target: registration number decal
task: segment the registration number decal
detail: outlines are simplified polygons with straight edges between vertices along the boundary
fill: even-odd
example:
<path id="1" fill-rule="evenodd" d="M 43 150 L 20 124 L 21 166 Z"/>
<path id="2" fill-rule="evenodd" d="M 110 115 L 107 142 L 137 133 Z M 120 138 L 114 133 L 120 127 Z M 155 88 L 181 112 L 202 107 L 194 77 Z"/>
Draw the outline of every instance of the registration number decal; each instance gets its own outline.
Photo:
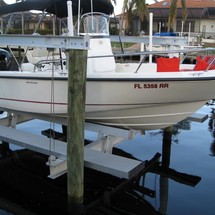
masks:
<path id="1" fill-rule="evenodd" d="M 138 83 L 134 84 L 134 89 L 154 89 L 161 88 L 166 89 L 164 88 L 169 88 L 169 84 L 167 83 L 162 83 L 156 84 L 158 83 L 143 84 L 136 84 Z"/>
<path id="2" fill-rule="evenodd" d="M 34 81 L 26 81 L 27 84 L 38 84 L 38 82 Z"/>

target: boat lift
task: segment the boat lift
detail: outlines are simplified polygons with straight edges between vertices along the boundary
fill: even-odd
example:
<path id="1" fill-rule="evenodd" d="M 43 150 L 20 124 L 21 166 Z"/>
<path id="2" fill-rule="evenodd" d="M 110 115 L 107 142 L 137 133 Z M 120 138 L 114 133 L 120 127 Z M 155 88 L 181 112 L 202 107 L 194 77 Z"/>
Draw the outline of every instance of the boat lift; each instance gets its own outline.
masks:
<path id="1" fill-rule="evenodd" d="M 8 116 L 0 120 L 1 127 L 0 128 L 0 139 L 4 142 L 12 143 L 29 149 L 35 151 L 45 154 L 49 156 L 50 176 L 51 178 L 55 178 L 60 175 L 66 172 L 67 166 L 67 145 L 64 141 L 55 140 L 55 150 L 50 149 L 50 140 L 46 137 L 23 132 L 15 129 L 17 123 L 24 122 L 33 119 L 43 119 L 50 121 L 50 117 L 47 115 L 38 115 L 38 116 L 30 114 L 29 115 L 3 110 L 9 113 Z M 95 150 L 99 144 L 98 142 L 93 144 L 92 150 L 89 146 L 84 149 L 84 158 L 85 166 L 88 167 L 124 178 L 130 178 L 139 170 L 145 167 L 144 162 L 130 159 Z M 82 37 L 47 36 L 41 36 L 33 35 L 29 36 L 19 35 L 0 35 L 0 45 L 5 46 L 5 45 L 12 46 L 42 47 L 49 48 L 78 49 L 88 49 L 90 45 L 90 41 L 88 36 Z M 104 137 L 100 139 L 103 144 L 102 148 L 107 152 L 111 151 L 111 147 L 106 147 L 110 142 L 111 137 L 111 143 L 114 144 L 123 140 L 123 138 L 117 137 L 117 140 L 109 135 L 106 141 Z M 63 125 L 67 125 L 66 118 L 59 118 L 58 122 Z M 97 126 L 97 130 L 102 132 L 101 126 Z"/>
<path id="2" fill-rule="evenodd" d="M 97 140 L 92 142 L 84 147 L 84 165 L 89 168 L 113 175 L 120 178 L 130 179 L 132 178 L 145 168 L 145 162 L 140 161 L 112 154 L 112 148 L 117 144 L 129 139 L 133 139 L 139 131 L 117 128 L 86 122 L 85 123 L 85 130 L 98 132 L 98 136 Z M 49 156 L 47 164 L 50 168 L 50 178 L 54 179 L 67 172 L 67 143 L 59 140 L 54 140 L 54 149 L 50 147 L 50 139 L 45 136 L 33 134 L 16 129 L 16 125 L 30 120 L 37 119 L 48 121 L 48 116 L 40 115 L 28 115 L 21 113 L 10 113 L 5 117 L 0 119 L 0 141 L 11 143 Z M 189 120 L 203 123 L 208 117 L 208 115 L 196 113 L 191 116 L 187 119 Z M 67 124 L 66 118 L 58 117 L 54 117 L 54 123 L 59 123 L 63 125 Z"/>
<path id="3" fill-rule="evenodd" d="M 90 144 L 84 148 L 84 166 L 123 178 L 130 179 L 143 169 L 145 168 L 145 162 L 119 156 L 111 154 L 114 145 L 128 139 L 130 139 L 135 136 L 136 131 L 114 128 L 85 122 L 85 130 L 93 130 L 99 132 L 99 136 L 98 140 Z M 32 134 L 15 129 L 16 124 L 35 119 L 42 119 L 50 122 L 50 117 L 47 115 L 37 115 L 12 112 L 14 113 L 7 112 L 9 113 L 7 117 L 0 119 L 0 140 L 6 142 L 15 144 L 29 149 L 38 152 L 48 155 L 49 157 L 48 165 L 50 166 L 50 177 L 55 178 L 65 173 L 67 168 L 66 156 L 67 143 L 55 139 L 55 150 L 50 149 L 50 140 L 46 137 Z M 84 38 L 78 37 L 39 36 L 33 35 L 29 36 L 19 35 L 21 36 L 13 35 L 0 35 L 0 45 L 5 46 L 18 46 L 41 47 L 52 48 L 75 49 L 88 49 L 90 46 L 89 36 L 85 36 Z M 58 124 L 67 125 L 66 118 L 55 118 Z"/>
<path id="4" fill-rule="evenodd" d="M 96 131 L 100 134 L 97 140 L 85 146 L 84 151 L 84 163 L 86 167 L 116 176 L 122 178 L 129 179 L 133 177 L 145 167 L 145 162 L 123 157 L 116 155 L 112 154 L 112 149 L 114 145 L 119 143 L 127 139 L 132 139 L 137 132 L 135 131 L 121 129 L 117 128 L 113 128 L 106 126 L 94 124 L 86 122 L 85 127 L 86 130 Z M 15 129 L 15 125 L 21 123 L 34 119 L 30 116 L 15 114 L 14 113 L 1 119 L 0 120 L 0 141 L 11 143 L 49 156 L 49 160 L 46 164 L 50 166 L 50 173 L 49 177 L 53 179 L 65 173 L 67 168 L 67 143 L 59 140 L 54 140 L 54 149 L 50 149 L 50 139 L 46 137 L 41 135 L 37 135 Z M 62 122 L 63 119 L 58 119 Z M 64 120 L 64 125 L 66 122 Z"/>

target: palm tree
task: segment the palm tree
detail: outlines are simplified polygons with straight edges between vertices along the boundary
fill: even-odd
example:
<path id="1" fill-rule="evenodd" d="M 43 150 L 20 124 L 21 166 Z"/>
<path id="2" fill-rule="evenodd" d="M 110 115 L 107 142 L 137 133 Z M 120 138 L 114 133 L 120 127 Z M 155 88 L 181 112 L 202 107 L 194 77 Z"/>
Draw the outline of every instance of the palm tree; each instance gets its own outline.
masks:
<path id="1" fill-rule="evenodd" d="M 171 0 L 170 10 L 169 14 L 168 23 L 168 32 L 173 29 L 174 23 L 175 23 L 175 19 L 177 14 L 177 4 L 178 0 Z M 182 16 L 183 24 L 186 20 L 187 16 L 187 10 L 185 0 L 181 0 L 182 10 Z"/>
<path id="2" fill-rule="evenodd" d="M 148 8 L 145 2 L 145 0 L 124 0 L 123 5 L 122 11 L 121 24 L 121 29 L 123 26 L 123 22 L 125 22 L 125 27 L 127 31 L 131 26 L 132 20 L 133 15 L 137 15 L 140 19 L 142 23 L 144 20 L 145 15 L 148 20 L 149 14 Z"/>
<path id="3" fill-rule="evenodd" d="M 187 18 L 187 14 L 188 16 L 187 11 L 186 4 L 185 0 L 181 0 L 182 10 L 182 20 L 185 22 Z"/>
<path id="4" fill-rule="evenodd" d="M 127 30 L 130 28 L 131 21 L 132 23 L 132 18 L 133 12 L 132 12 L 134 5 L 134 1 L 132 0 L 124 0 L 122 12 L 121 28 L 122 27 L 124 26 L 126 31 Z M 125 25 L 124 23 L 125 21 Z"/>
<path id="5" fill-rule="evenodd" d="M 135 5 L 137 13 L 137 14 L 139 17 L 142 23 L 144 20 L 145 15 L 148 21 L 149 17 L 149 11 L 147 6 L 145 0 L 135 0 Z"/>
<path id="6" fill-rule="evenodd" d="M 169 10 L 168 25 L 168 32 L 172 31 L 174 23 L 175 23 L 175 20 L 177 12 L 177 0 L 171 0 L 170 11 Z"/>

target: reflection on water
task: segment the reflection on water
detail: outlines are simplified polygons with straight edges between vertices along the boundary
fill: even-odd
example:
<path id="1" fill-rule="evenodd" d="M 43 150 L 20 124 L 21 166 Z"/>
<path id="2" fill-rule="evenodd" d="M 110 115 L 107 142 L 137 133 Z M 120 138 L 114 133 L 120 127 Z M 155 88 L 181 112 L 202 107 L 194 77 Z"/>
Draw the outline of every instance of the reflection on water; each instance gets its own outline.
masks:
<path id="1" fill-rule="evenodd" d="M 125 201 L 124 208 L 129 208 L 129 204 L 136 204 L 136 211 L 127 211 L 133 214 L 148 214 L 144 208 L 150 209 L 154 214 L 171 215 L 187 215 L 191 214 L 200 215 L 214 215 L 215 211 L 214 202 L 215 194 L 213 189 L 215 182 L 214 160 L 215 152 L 215 111 L 213 101 L 199 110 L 200 113 L 209 114 L 209 119 L 202 123 L 192 122 L 185 120 L 174 126 L 164 130 L 149 131 L 143 136 L 138 134 L 134 140 L 129 140 L 117 146 L 117 148 L 127 152 L 126 156 L 132 156 L 141 160 L 149 160 L 158 152 L 162 154 L 160 161 L 147 173 L 141 177 L 137 186 L 133 187 L 132 192 L 126 192 L 130 195 L 117 196 L 114 202 L 115 214 L 121 214 L 117 208 L 116 204 L 120 204 L 119 200 Z M 10 150 L 8 150 L 8 145 L 5 143 L 0 145 L 0 157 L 5 157 L 10 156 Z M 23 130 L 29 129 L 29 123 L 26 127 L 22 127 Z M 39 126 L 35 125 L 33 126 L 43 129 L 40 124 Z M 0 215 L 5 213 L 0 211 Z M 152 211 L 151 207 L 155 208 Z M 45 123 L 44 127 L 47 128 Z M 103 188 L 105 183 L 104 181 Z"/>
<path id="2" fill-rule="evenodd" d="M 186 130 L 190 130 L 190 122 L 185 121 L 179 124 L 180 125 L 170 127 L 166 129 L 162 132 L 163 137 L 162 144 L 162 156 L 161 163 L 154 168 L 154 169 L 150 171 L 154 173 L 159 176 L 159 183 L 158 181 L 159 190 L 157 189 L 155 190 L 159 191 L 157 195 L 158 196 L 159 194 L 159 203 L 158 210 L 162 215 L 169 214 L 168 211 L 169 189 L 169 181 L 170 179 L 174 181 L 182 184 L 187 186 L 191 186 L 193 187 L 197 185 L 200 181 L 202 177 L 191 175 L 192 174 L 182 173 L 180 172 L 170 168 L 171 153 L 171 149 L 172 143 L 176 143 L 179 144 L 179 140 L 178 137 L 176 142 L 175 139 L 180 133 L 180 129 Z M 174 142 L 172 139 L 174 136 Z"/>
<path id="3" fill-rule="evenodd" d="M 190 126 L 191 122 L 188 120 L 184 120 L 171 127 L 172 131 L 171 132 L 172 136 L 171 134 L 171 141 L 175 142 L 173 143 L 178 143 L 179 139 L 178 141 L 178 135 L 179 135 L 181 130 L 190 130 L 191 128 L 191 124 Z M 169 135 L 167 134 L 165 134 L 165 129 L 164 131 L 162 130 L 157 130 L 159 131 L 151 132 L 150 135 L 155 136 L 160 134 L 161 135 L 164 137 L 163 142 L 167 141 L 165 140 L 165 136 Z"/>
<path id="4" fill-rule="evenodd" d="M 215 139 L 214 139 L 211 144 L 211 146 L 210 148 L 211 154 L 209 155 L 214 156 L 215 156 Z"/>
<path id="5" fill-rule="evenodd" d="M 11 213 L 4 210 L 1 210 L 0 208 L 0 215 L 15 215 Z"/>
<path id="6" fill-rule="evenodd" d="M 213 138 L 214 138 L 211 144 L 210 150 L 211 152 L 211 154 L 209 155 L 214 156 L 215 156 L 215 110 L 212 106 L 210 116 L 208 124 L 208 129 L 210 132 Z"/>
<path id="7" fill-rule="evenodd" d="M 168 131 L 163 131 L 159 130 L 155 131 L 148 131 L 145 136 L 140 136 L 136 138 L 134 142 L 128 141 L 125 145 L 121 144 L 120 148 L 132 152 L 133 155 L 142 160 L 150 158 L 154 152 L 160 152 L 162 156 L 160 167 L 145 175 L 144 185 L 151 189 L 154 189 L 156 194 L 155 198 L 146 198 L 155 208 L 158 211 L 162 214 L 176 215 L 187 214 L 191 214 L 200 215 L 204 214 L 209 215 L 214 215 L 215 211 L 214 204 L 214 200 L 215 194 L 213 189 L 215 182 L 214 162 L 213 157 L 215 154 L 215 115 L 214 104 L 210 103 L 199 110 L 200 113 L 209 114 L 209 119 L 202 123 L 193 122 L 185 120 L 175 126 L 172 127 L 172 136 L 168 135 Z"/>

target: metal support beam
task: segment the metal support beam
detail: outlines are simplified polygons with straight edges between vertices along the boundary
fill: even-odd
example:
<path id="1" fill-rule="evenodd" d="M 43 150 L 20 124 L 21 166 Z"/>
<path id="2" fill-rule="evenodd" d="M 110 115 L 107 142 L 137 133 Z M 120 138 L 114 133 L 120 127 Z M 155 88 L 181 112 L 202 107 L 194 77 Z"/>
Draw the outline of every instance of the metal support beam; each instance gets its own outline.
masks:
<path id="1" fill-rule="evenodd" d="M 208 119 L 208 115 L 206 114 L 195 113 L 193 114 L 186 119 L 188 120 L 196 122 L 202 123 L 206 120 Z"/>
<path id="2" fill-rule="evenodd" d="M 188 38 L 180 37 L 167 37 L 153 36 L 153 44 L 160 45 L 173 45 L 188 46 L 189 44 Z M 147 36 L 114 36 L 110 36 L 111 41 L 114 42 L 127 42 L 140 43 L 149 44 L 149 37 Z"/>
<path id="3" fill-rule="evenodd" d="M 84 49 L 88 49 L 90 43 L 89 36 L 79 37 L 59 36 L 48 36 L 28 35 L 13 35 L 7 34 L 9 35 L 0 35 L 0 46 L 11 46 L 32 47 L 37 47 L 52 48 L 73 49 L 80 49 L 80 50 Z"/>
<path id="4" fill-rule="evenodd" d="M 67 171 L 67 143 L 62 141 L 54 140 L 54 143 L 51 143 L 49 138 L 33 134 L 19 130 L 2 126 L 0 124 L 0 140 L 20 146 L 49 156 L 49 162 L 46 164 L 50 166 L 50 177 L 55 178 L 63 174 Z M 145 166 L 145 163 L 140 161 L 119 156 L 94 150 L 88 148 L 84 148 L 84 165 L 89 168 L 113 175 L 117 177 L 129 179 L 135 175 L 141 169 Z M 50 147 L 50 144 L 54 144 L 54 147 Z"/>

